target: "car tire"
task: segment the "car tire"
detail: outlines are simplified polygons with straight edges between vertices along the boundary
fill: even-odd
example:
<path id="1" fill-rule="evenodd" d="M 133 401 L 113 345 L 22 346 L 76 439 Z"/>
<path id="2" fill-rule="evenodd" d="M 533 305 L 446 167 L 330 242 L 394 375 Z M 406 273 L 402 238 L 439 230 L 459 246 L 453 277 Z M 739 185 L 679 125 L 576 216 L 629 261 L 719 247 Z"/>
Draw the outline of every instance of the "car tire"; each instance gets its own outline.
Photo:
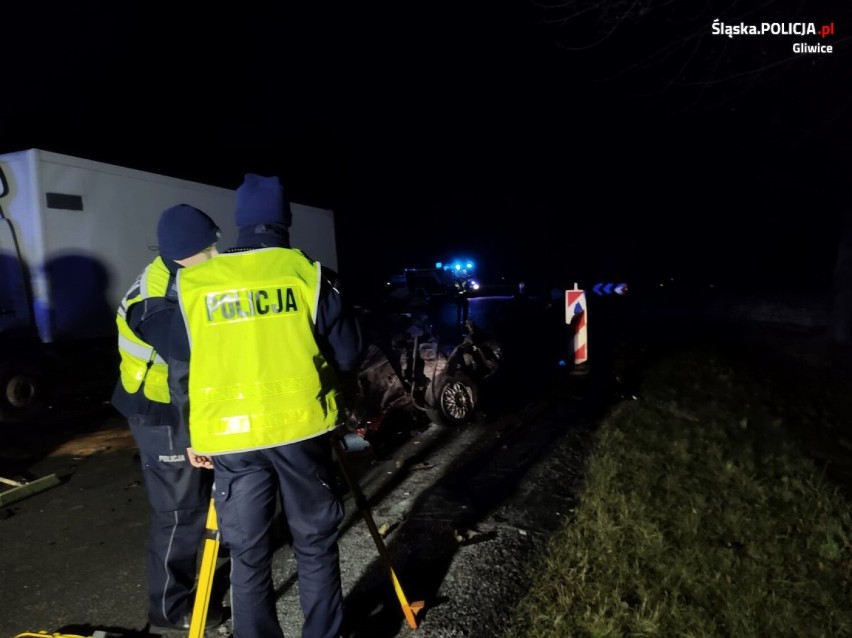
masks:
<path id="1" fill-rule="evenodd" d="M 460 425 L 472 421 L 478 404 L 478 387 L 468 376 L 461 374 L 453 374 L 440 377 L 432 387 L 426 389 L 426 402 L 425 411 L 431 422 L 443 425 Z"/>
<path id="2" fill-rule="evenodd" d="M 12 359 L 0 365 L 0 421 L 17 423 L 30 421 L 41 415 L 47 407 L 48 403 L 47 398 L 48 394 L 45 376 L 42 371 L 35 366 L 19 360 Z"/>

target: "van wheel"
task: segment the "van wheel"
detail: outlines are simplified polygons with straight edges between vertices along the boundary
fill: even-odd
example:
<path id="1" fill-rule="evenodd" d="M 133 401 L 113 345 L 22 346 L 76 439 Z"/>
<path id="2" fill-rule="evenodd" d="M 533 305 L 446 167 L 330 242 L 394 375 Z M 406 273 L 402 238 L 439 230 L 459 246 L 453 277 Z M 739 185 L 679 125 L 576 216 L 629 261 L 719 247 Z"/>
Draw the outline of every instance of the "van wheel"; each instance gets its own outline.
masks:
<path id="1" fill-rule="evenodd" d="M 0 420 L 8 422 L 24 422 L 36 418 L 47 408 L 47 391 L 43 376 L 39 371 L 29 364 L 13 361 L 0 365 Z"/>
<path id="2" fill-rule="evenodd" d="M 455 374 L 442 377 L 438 380 L 433 392 L 431 388 L 426 390 L 427 404 L 424 411 L 432 422 L 444 425 L 459 425 L 473 420 L 475 409 L 478 403 L 478 390 L 476 385 L 467 375 Z"/>

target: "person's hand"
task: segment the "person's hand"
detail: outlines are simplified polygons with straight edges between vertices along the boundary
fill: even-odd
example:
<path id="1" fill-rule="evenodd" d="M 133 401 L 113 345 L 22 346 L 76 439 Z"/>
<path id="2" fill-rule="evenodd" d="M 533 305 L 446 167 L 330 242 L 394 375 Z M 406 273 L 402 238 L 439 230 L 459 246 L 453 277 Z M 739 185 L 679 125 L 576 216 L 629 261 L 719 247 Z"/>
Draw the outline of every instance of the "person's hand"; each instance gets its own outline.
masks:
<path id="1" fill-rule="evenodd" d="M 187 450 L 187 456 L 191 465 L 197 468 L 209 469 L 213 469 L 213 464 L 210 457 L 196 454 L 190 446 Z"/>

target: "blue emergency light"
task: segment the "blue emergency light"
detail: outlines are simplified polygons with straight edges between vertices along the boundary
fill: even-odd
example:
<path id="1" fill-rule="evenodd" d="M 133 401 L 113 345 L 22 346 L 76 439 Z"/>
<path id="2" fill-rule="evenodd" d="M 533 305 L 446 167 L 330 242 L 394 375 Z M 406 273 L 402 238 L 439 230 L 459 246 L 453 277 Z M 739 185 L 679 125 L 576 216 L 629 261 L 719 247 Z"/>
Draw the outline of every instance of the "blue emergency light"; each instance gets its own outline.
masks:
<path id="1" fill-rule="evenodd" d="M 458 259 L 447 265 L 443 265 L 442 262 L 436 262 L 436 268 L 441 268 L 452 271 L 455 275 L 468 275 L 474 270 L 475 266 L 474 260 L 466 259 Z"/>

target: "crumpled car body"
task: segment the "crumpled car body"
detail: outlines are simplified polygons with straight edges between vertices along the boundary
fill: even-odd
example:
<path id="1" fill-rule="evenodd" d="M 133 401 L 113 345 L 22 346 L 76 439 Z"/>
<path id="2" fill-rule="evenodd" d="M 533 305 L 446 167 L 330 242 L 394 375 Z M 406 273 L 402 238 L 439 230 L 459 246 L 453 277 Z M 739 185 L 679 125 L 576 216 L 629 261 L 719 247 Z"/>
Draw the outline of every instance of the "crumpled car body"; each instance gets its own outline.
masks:
<path id="1" fill-rule="evenodd" d="M 386 416 L 397 410 L 409 411 L 413 417 L 444 425 L 460 425 L 474 420 L 484 381 L 498 372 L 502 355 L 501 345 L 477 328 L 471 320 L 466 321 L 464 338 L 457 344 L 445 344 L 431 330 L 426 317 L 403 313 L 399 316 L 398 329 L 389 338 L 369 345 L 358 375 L 358 390 L 356 402 L 349 418 L 349 428 L 365 437 L 379 430 Z"/>

